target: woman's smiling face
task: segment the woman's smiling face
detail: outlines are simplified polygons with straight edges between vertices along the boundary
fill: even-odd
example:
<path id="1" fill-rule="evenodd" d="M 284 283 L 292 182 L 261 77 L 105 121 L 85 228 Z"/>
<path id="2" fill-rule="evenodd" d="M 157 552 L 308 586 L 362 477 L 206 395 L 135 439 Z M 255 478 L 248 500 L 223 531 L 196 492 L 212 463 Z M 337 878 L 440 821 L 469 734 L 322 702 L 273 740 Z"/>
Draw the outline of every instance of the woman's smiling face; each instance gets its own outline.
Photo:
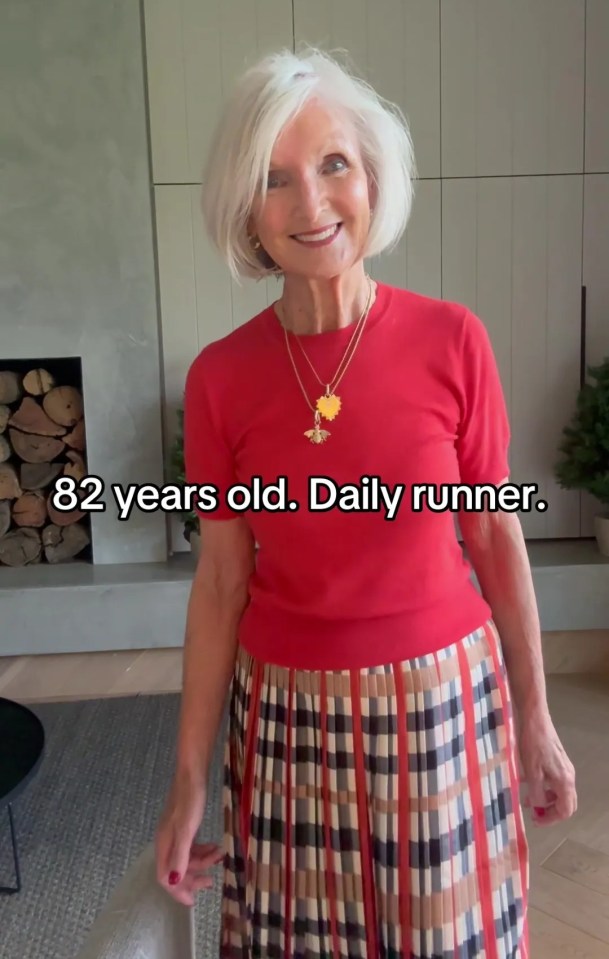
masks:
<path id="1" fill-rule="evenodd" d="M 251 233 L 256 234 L 265 250 L 284 273 L 319 279 L 333 277 L 346 271 L 362 258 L 370 223 L 371 191 L 354 128 L 347 116 L 317 100 L 310 100 L 282 132 L 273 149 L 268 178 L 268 193 L 264 203 L 259 199 L 255 202 L 249 227 Z"/>

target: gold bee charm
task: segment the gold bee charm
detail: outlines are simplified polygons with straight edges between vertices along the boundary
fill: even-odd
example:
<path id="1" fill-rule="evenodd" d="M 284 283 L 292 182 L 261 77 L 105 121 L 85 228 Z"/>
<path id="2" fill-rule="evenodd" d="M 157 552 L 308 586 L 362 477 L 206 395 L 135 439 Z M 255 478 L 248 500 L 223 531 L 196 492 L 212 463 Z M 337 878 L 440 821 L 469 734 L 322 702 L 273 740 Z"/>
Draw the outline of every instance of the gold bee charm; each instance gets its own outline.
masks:
<path id="1" fill-rule="evenodd" d="M 317 444 L 323 443 L 331 435 L 328 431 L 320 428 L 320 415 L 319 411 L 315 411 L 315 424 L 313 429 L 307 430 L 304 434 L 312 443 Z"/>
<path id="2" fill-rule="evenodd" d="M 304 435 L 308 437 L 312 443 L 317 444 L 323 443 L 331 434 L 327 431 L 316 427 L 313 429 L 307 430 Z"/>
<path id="3" fill-rule="evenodd" d="M 317 400 L 317 409 L 322 416 L 329 420 L 333 420 L 339 412 L 341 408 L 341 399 L 333 393 L 330 393 L 329 386 L 326 389 L 326 394 Z"/>

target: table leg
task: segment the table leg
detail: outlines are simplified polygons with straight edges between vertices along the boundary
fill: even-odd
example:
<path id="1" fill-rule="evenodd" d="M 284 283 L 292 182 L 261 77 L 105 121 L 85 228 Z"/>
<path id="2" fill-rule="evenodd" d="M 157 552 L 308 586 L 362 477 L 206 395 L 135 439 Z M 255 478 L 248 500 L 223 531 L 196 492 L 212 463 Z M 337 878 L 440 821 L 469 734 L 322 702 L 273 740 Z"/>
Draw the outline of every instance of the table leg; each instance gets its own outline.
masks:
<path id="1" fill-rule="evenodd" d="M 17 881 L 16 887 L 0 886 L 0 893 L 5 894 L 14 894 L 20 892 L 21 888 L 21 879 L 15 829 L 13 819 L 12 806 L 9 802 L 8 808 L 13 854 L 15 873 Z"/>

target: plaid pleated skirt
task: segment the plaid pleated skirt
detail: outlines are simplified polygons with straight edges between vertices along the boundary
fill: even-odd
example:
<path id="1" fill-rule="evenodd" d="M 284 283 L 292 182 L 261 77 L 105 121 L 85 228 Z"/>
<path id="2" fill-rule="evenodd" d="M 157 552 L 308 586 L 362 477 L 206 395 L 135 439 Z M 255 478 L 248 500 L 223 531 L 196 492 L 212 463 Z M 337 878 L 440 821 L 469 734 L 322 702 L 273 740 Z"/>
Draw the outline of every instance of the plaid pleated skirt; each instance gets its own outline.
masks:
<path id="1" fill-rule="evenodd" d="M 479 629 L 437 653 L 384 666 L 323 672 L 290 669 L 260 662 L 239 647 L 231 691 L 224 768 L 224 860 L 221 955 L 225 959 L 485 959 L 529 959 L 527 911 L 529 861 L 520 797 L 511 699 L 500 641 L 493 619 Z"/>

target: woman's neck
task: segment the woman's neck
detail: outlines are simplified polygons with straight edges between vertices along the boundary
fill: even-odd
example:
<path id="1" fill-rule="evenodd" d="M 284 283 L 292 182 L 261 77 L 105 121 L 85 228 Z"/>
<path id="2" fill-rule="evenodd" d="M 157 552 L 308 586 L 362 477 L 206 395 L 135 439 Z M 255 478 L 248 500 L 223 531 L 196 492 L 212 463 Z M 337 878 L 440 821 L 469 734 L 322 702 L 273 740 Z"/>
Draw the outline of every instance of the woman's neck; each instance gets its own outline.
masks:
<path id="1" fill-rule="evenodd" d="M 278 316 L 285 329 L 298 335 L 316 334 L 340 329 L 357 322 L 374 294 L 374 286 L 371 293 L 371 282 L 362 268 L 347 274 L 327 280 L 310 279 L 305 277 L 289 275 L 285 277 L 282 295 L 275 305 Z"/>

